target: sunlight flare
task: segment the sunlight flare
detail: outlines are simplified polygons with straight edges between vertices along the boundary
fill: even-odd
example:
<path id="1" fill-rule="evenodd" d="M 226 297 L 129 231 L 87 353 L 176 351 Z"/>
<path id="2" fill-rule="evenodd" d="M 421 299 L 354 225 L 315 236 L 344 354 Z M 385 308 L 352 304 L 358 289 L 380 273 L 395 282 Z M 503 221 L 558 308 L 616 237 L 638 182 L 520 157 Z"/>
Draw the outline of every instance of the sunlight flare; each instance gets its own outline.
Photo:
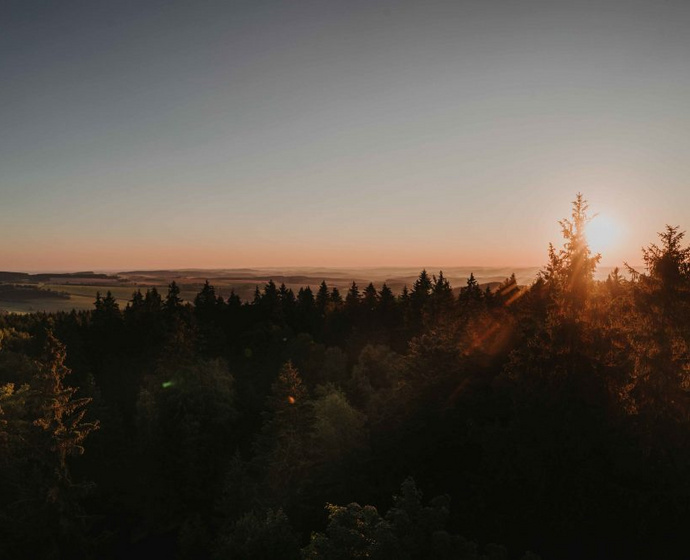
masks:
<path id="1" fill-rule="evenodd" d="M 597 214 L 589 223 L 586 228 L 586 235 L 590 248 L 593 253 L 602 253 L 616 246 L 622 235 L 622 227 L 612 218 L 605 214 Z"/>

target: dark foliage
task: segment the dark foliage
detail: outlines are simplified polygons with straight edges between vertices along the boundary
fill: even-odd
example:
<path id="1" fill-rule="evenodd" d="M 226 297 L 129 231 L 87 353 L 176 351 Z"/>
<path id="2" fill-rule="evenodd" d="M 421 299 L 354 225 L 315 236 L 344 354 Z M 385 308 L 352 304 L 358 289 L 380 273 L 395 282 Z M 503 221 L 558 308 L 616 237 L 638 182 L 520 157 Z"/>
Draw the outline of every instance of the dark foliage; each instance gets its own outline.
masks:
<path id="1" fill-rule="evenodd" d="M 221 297 L 207 281 L 192 303 L 184 303 L 174 281 L 163 296 L 154 289 L 135 293 L 124 310 L 110 294 L 98 295 L 92 312 L 0 316 L 0 558 L 329 558 L 488 558 L 546 558 L 684 558 L 689 554 L 683 538 L 690 518 L 690 252 L 678 227 L 668 227 L 643 253 L 645 271 L 614 272 L 604 283 L 593 280 L 599 256 L 591 254 L 583 231 L 588 220 L 586 201 L 578 194 L 569 219 L 562 220 L 563 248 L 550 247 L 546 266 L 532 286 L 519 286 L 513 275 L 493 291 L 483 290 L 472 275 L 456 298 L 446 277 L 422 272 L 411 289 L 395 295 L 387 285 L 351 286 L 345 295 L 323 281 L 316 291 L 304 286 L 297 294 L 270 281 L 257 289 L 252 303 Z M 439 497 L 425 501 L 419 488 Z"/>

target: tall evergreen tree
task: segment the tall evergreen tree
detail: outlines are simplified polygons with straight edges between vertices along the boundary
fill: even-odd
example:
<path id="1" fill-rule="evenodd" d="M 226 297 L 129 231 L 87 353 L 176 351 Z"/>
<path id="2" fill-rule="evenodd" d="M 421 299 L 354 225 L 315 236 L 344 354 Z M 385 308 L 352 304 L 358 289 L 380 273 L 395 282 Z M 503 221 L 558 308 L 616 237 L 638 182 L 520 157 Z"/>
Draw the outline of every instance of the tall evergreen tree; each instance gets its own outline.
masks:
<path id="1" fill-rule="evenodd" d="M 481 302 L 484 298 L 484 294 L 472 272 L 468 279 L 465 287 L 461 288 L 458 297 L 458 302 L 462 308 L 472 308 Z"/>
<path id="2" fill-rule="evenodd" d="M 215 288 L 206 280 L 200 292 L 196 296 L 194 300 L 194 305 L 197 311 L 206 312 L 212 312 L 215 308 L 217 303 L 216 299 Z"/>
<path id="3" fill-rule="evenodd" d="M 559 221 L 563 237 L 565 241 L 563 248 L 557 251 L 551 243 L 549 247 L 549 262 L 541 274 L 553 297 L 561 300 L 561 306 L 564 312 L 572 316 L 576 315 L 583 309 L 583 305 L 591 289 L 595 269 L 602 256 L 598 254 L 592 254 L 587 241 L 585 229 L 591 218 L 587 212 L 589 208 L 588 204 L 581 193 L 577 193 L 576 198 L 572 203 L 571 218 Z"/>
<path id="4" fill-rule="evenodd" d="M 162 299 L 156 287 L 152 287 L 151 289 L 147 289 L 144 299 L 144 304 L 146 309 L 151 312 L 158 313 L 162 308 Z"/>
<path id="5" fill-rule="evenodd" d="M 316 296 L 316 307 L 319 313 L 323 315 L 325 314 L 327 310 L 330 296 L 328 287 L 324 279 L 320 285 L 319 289 Z"/>
<path id="6" fill-rule="evenodd" d="M 168 292 L 164 302 L 163 307 L 167 313 L 172 313 L 176 312 L 181 309 L 182 305 L 182 300 L 180 296 L 180 288 L 174 280 L 168 285 Z"/>
<path id="7" fill-rule="evenodd" d="M 383 312 L 387 312 L 395 307 L 396 300 L 394 295 L 392 291 L 385 282 L 384 282 L 378 294 L 379 306 Z"/>
<path id="8" fill-rule="evenodd" d="M 358 307 L 360 302 L 361 297 L 358 286 L 355 281 L 353 281 L 345 299 L 345 303 L 346 307 L 352 310 Z"/>
<path id="9" fill-rule="evenodd" d="M 267 408 L 261 437 L 259 438 L 257 451 L 262 463 L 267 466 L 267 484 L 279 495 L 285 496 L 295 491 L 308 464 L 308 446 L 312 430 L 313 416 L 313 408 L 306 389 L 298 372 L 291 362 L 287 362 L 283 366 L 271 388 L 271 393 L 267 401 Z"/>
<path id="10" fill-rule="evenodd" d="M 374 311 L 378 306 L 378 294 L 375 287 L 374 287 L 373 283 L 369 283 L 365 289 L 362 302 L 364 307 L 367 311 Z"/>
<path id="11" fill-rule="evenodd" d="M 337 287 L 333 287 L 330 297 L 331 302 L 337 307 L 338 307 L 343 304 L 343 299 L 341 294 L 338 288 Z"/>
<path id="12" fill-rule="evenodd" d="M 424 268 L 415 282 L 414 281 L 413 287 L 410 293 L 410 300 L 420 307 L 426 303 L 432 291 L 433 287 L 432 281 L 427 272 Z"/>

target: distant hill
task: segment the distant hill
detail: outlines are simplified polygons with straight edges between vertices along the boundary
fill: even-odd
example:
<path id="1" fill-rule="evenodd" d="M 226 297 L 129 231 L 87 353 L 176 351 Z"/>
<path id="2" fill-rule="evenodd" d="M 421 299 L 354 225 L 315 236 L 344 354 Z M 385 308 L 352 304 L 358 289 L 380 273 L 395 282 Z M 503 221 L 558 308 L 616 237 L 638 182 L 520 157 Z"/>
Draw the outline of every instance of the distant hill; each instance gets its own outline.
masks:
<path id="1" fill-rule="evenodd" d="M 0 272 L 0 285 L 35 286 L 45 291 L 33 293 L 17 291 L 8 292 L 3 302 L 0 297 L 0 308 L 17 312 L 40 310 L 50 311 L 93 308 L 97 292 L 111 292 L 123 309 L 135 290 L 155 287 L 165 294 L 168 286 L 173 280 L 179 285 L 183 300 L 192 301 L 207 279 L 215 288 L 217 294 L 227 298 L 233 290 L 243 301 L 251 301 L 256 287 L 260 289 L 272 279 L 278 286 L 282 283 L 296 292 L 302 287 L 310 286 L 315 291 L 324 279 L 330 288 L 336 287 L 344 294 L 354 280 L 362 291 L 370 281 L 378 289 L 385 282 L 394 294 L 399 294 L 405 286 L 412 287 L 423 267 L 376 267 L 362 268 L 288 267 L 258 267 L 252 268 L 202 269 L 195 268 L 183 269 L 134 270 L 109 274 L 92 272 L 48 273 Z M 429 267 L 425 268 L 432 277 L 442 270 L 445 278 L 449 281 L 455 294 L 465 285 L 471 273 L 483 290 L 488 287 L 493 290 L 514 272 L 519 285 L 528 286 L 537 278 L 540 267 Z M 611 267 L 598 267 L 595 278 L 602 280 L 611 272 Z"/>
<path id="2" fill-rule="evenodd" d="M 90 271 L 69 273 L 45 273 L 33 274 L 18 272 L 0 271 L 0 282 L 9 283 L 36 283 L 49 282 L 57 280 L 83 279 L 84 281 L 99 280 L 106 280 L 117 281 L 119 277 L 101 273 L 95 273 Z"/>

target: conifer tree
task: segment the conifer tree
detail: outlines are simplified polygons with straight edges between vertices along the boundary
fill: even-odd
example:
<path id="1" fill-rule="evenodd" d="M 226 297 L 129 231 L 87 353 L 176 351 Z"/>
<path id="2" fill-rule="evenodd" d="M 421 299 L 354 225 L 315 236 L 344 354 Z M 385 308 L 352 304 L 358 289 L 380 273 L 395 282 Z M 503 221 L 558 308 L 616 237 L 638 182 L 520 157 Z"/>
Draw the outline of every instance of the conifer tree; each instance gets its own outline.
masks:
<path id="1" fill-rule="evenodd" d="M 292 319 L 296 305 L 296 300 L 293 290 L 287 288 L 284 283 L 281 283 L 278 294 L 283 317 L 285 317 L 288 322 Z"/>
<path id="2" fill-rule="evenodd" d="M 217 300 L 216 302 L 215 288 L 206 280 L 200 292 L 195 296 L 194 305 L 197 311 L 199 311 L 207 313 L 212 311 L 216 306 Z"/>
<path id="3" fill-rule="evenodd" d="M 634 365 L 629 378 L 630 393 L 639 409 L 657 422 L 661 419 L 679 421 L 690 418 L 690 403 L 687 397 L 687 388 L 690 384 L 690 291 L 690 246 L 682 247 L 683 234 L 678 227 L 666 226 L 664 232 L 658 234 L 662 245 L 651 244 L 642 250 L 646 273 L 641 273 L 628 267 L 629 271 L 633 273 L 632 292 L 636 313 L 626 325 L 629 334 L 630 352 Z"/>
<path id="4" fill-rule="evenodd" d="M 144 298 L 142 293 L 140 289 L 138 289 L 133 293 L 129 305 L 128 303 L 128 308 L 130 308 L 135 311 L 136 311 L 142 308 L 144 304 Z"/>
<path id="5" fill-rule="evenodd" d="M 585 227 L 592 219 L 588 214 L 589 205 L 581 193 L 577 193 L 576 197 L 572 204 L 571 219 L 566 218 L 560 221 L 561 231 L 565 242 L 563 248 L 557 251 L 553 245 L 549 243 L 549 262 L 541 274 L 554 300 L 560 300 L 559 305 L 563 312 L 571 316 L 577 315 L 583 308 L 592 286 L 593 278 L 596 267 L 601 258 L 601 254 L 592 254 L 587 241 Z"/>
<path id="6" fill-rule="evenodd" d="M 180 288 L 174 280 L 168 285 L 168 291 L 163 307 L 167 311 L 165 312 L 171 313 L 179 311 L 182 306 L 182 300 L 180 296 Z"/>
<path id="7" fill-rule="evenodd" d="M 337 307 L 338 307 L 343 304 L 343 299 L 339 290 L 337 287 L 333 287 L 330 297 L 331 302 Z"/>
<path id="8" fill-rule="evenodd" d="M 162 299 L 156 287 L 152 287 L 151 289 L 147 289 L 144 299 L 144 305 L 147 311 L 157 313 L 162 309 Z"/>
<path id="9" fill-rule="evenodd" d="M 510 277 L 505 280 L 496 290 L 494 300 L 497 305 L 503 305 L 508 306 L 513 304 L 520 296 L 521 292 L 517 282 L 516 276 L 513 272 Z"/>
<path id="10" fill-rule="evenodd" d="M 263 293 L 260 298 L 260 305 L 267 317 L 279 323 L 282 322 L 282 309 L 280 295 L 279 291 L 274 281 L 272 279 L 263 287 Z"/>
<path id="11" fill-rule="evenodd" d="M 45 449 L 54 454 L 55 467 L 54 471 L 58 477 L 57 482 L 69 482 L 70 478 L 67 463 L 67 456 L 84 453 L 82 443 L 89 433 L 98 428 L 98 422 L 84 423 L 85 407 L 92 400 L 88 398 L 74 399 L 77 389 L 63 386 L 63 381 L 70 371 L 65 365 L 66 348 L 48 331 L 45 335 L 44 356 L 40 363 L 35 388 L 40 399 L 40 416 L 34 421 L 35 425 L 41 428 L 50 439 L 51 443 Z"/>
<path id="12" fill-rule="evenodd" d="M 640 278 L 652 289 L 661 292 L 666 296 L 671 296 L 683 287 L 687 288 L 690 281 L 690 246 L 685 247 L 681 245 L 685 232 L 679 231 L 679 227 L 667 225 L 664 231 L 658 234 L 662 245 L 650 244 L 647 248 L 643 248 L 643 259 L 648 273 Z M 636 271 L 632 272 L 637 275 Z"/>
<path id="13" fill-rule="evenodd" d="M 330 296 L 327 284 L 324 279 L 320 285 L 319 289 L 316 296 L 316 307 L 318 311 L 321 315 L 325 314 L 327 309 Z"/>
<path id="14" fill-rule="evenodd" d="M 10 558 L 31 557 L 36 558 L 67 557 L 73 554 L 85 554 L 85 517 L 79 501 L 87 485 L 73 481 L 70 470 L 70 457 L 84 453 L 84 441 L 90 433 L 98 428 L 98 421 L 85 421 L 86 407 L 91 398 L 75 398 L 77 389 L 65 385 L 64 381 L 70 371 L 65 365 L 66 349 L 49 330 L 38 335 L 34 342 L 42 349 L 37 360 L 24 362 L 24 371 L 14 371 L 18 378 L 24 377 L 26 382 L 18 386 L 12 383 L 0 386 L 0 494 L 0 555 Z"/>
<path id="15" fill-rule="evenodd" d="M 384 282 L 378 294 L 379 306 L 384 313 L 394 308 L 396 300 L 394 295 L 392 291 L 385 282 Z"/>
<path id="16" fill-rule="evenodd" d="M 363 297 L 363 304 L 366 310 L 373 311 L 377 308 L 378 304 L 378 294 L 373 284 L 371 281 L 365 289 Z"/>
<path id="17" fill-rule="evenodd" d="M 448 311 L 452 308 L 454 302 L 454 298 L 450 282 L 443 276 L 443 271 L 439 271 L 438 277 L 433 276 L 433 284 L 431 297 L 433 302 L 434 311 L 436 315 Z"/>
<path id="18" fill-rule="evenodd" d="M 410 293 L 410 298 L 414 305 L 420 308 L 424 306 L 432 291 L 433 286 L 432 281 L 427 272 L 424 268 L 413 285 L 413 287 Z"/>
<path id="19" fill-rule="evenodd" d="M 235 293 L 234 289 L 231 289 L 230 293 L 227 300 L 228 309 L 235 310 L 239 309 L 242 304 L 240 297 Z"/>
<path id="20" fill-rule="evenodd" d="M 482 301 L 484 295 L 472 272 L 468 278 L 466 286 L 460 289 L 460 292 L 458 297 L 458 301 L 461 307 L 473 307 Z"/>
<path id="21" fill-rule="evenodd" d="M 310 311 L 314 308 L 315 304 L 315 300 L 311 289 L 308 285 L 306 288 L 301 288 L 298 292 L 297 299 L 297 303 L 300 308 L 304 311 Z"/>
<path id="22" fill-rule="evenodd" d="M 313 417 L 312 404 L 308 397 L 308 393 L 297 370 L 290 361 L 283 365 L 271 389 L 271 393 L 266 403 L 267 407 L 264 424 L 257 447 L 258 457 L 263 465 L 267 466 L 267 482 L 271 489 L 278 495 L 284 496 L 295 489 L 294 485 L 298 484 L 299 480 L 308 464 L 308 444 L 312 429 Z"/>
<path id="23" fill-rule="evenodd" d="M 355 281 L 353 281 L 345 299 L 345 303 L 346 307 L 352 310 L 358 307 L 360 300 L 361 296 L 357 285 Z"/>

